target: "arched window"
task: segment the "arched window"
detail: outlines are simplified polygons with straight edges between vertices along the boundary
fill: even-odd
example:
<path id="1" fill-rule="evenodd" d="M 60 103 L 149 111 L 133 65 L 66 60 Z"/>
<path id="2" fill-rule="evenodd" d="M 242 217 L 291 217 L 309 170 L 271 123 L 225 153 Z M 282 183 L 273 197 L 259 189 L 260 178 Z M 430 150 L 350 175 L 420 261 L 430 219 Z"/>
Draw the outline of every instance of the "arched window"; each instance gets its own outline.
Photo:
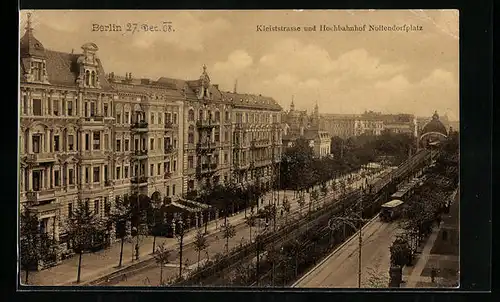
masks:
<path id="1" fill-rule="evenodd" d="M 188 121 L 194 121 L 194 110 L 192 109 L 190 109 L 188 113 Z"/>
<path id="2" fill-rule="evenodd" d="M 91 74 L 91 82 L 92 86 L 94 86 L 95 88 L 96 84 L 96 75 L 95 71 L 92 71 Z"/>
<path id="3" fill-rule="evenodd" d="M 191 125 L 188 129 L 188 142 L 189 144 L 193 144 L 194 142 L 194 127 L 192 126 Z"/>
<path id="4" fill-rule="evenodd" d="M 90 86 L 90 71 L 88 70 L 86 70 L 85 75 L 85 82 L 87 86 Z"/>

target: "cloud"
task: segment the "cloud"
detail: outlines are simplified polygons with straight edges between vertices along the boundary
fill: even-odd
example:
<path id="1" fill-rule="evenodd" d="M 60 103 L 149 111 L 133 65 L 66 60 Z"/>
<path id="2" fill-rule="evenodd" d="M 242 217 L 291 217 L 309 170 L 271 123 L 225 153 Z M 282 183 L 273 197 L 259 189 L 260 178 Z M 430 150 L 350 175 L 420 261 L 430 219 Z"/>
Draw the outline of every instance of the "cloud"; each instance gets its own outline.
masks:
<path id="1" fill-rule="evenodd" d="M 410 87 L 411 87 L 411 85 L 405 76 L 401 75 L 398 75 L 386 81 L 380 81 L 376 82 L 374 86 L 375 88 L 390 91 L 404 91 Z"/>
<path id="2" fill-rule="evenodd" d="M 222 62 L 216 62 L 214 65 L 214 72 L 223 72 L 240 71 L 252 65 L 253 61 L 252 57 L 244 50 L 236 50 L 231 52 L 228 57 L 226 61 Z"/>

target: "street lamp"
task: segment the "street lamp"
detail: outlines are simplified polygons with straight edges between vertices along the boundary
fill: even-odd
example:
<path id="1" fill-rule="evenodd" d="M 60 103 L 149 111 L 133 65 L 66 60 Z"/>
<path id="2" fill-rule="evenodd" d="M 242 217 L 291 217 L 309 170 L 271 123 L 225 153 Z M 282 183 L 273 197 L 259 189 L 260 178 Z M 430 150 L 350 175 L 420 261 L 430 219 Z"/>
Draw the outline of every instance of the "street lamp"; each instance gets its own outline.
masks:
<path id="1" fill-rule="evenodd" d="M 369 221 L 369 219 L 364 219 L 359 215 L 353 212 L 350 217 L 335 216 L 331 218 L 328 223 L 328 227 L 333 231 L 337 230 L 340 222 L 343 226 L 346 224 L 350 226 L 354 229 L 358 229 L 358 287 L 361 288 L 361 283 L 362 267 L 361 263 L 362 257 L 362 223 L 360 226 L 356 226 L 356 223 L 361 223 Z"/>
<path id="2" fill-rule="evenodd" d="M 179 241 L 179 255 L 180 259 L 179 270 L 179 279 L 182 275 L 182 267 L 183 245 L 183 241 L 186 229 L 182 217 L 180 217 L 178 221 L 177 233 L 176 230 L 175 217 L 172 221 L 172 224 L 173 232 Z M 186 219 L 187 227 L 189 228 L 190 221 L 190 217 Z"/>

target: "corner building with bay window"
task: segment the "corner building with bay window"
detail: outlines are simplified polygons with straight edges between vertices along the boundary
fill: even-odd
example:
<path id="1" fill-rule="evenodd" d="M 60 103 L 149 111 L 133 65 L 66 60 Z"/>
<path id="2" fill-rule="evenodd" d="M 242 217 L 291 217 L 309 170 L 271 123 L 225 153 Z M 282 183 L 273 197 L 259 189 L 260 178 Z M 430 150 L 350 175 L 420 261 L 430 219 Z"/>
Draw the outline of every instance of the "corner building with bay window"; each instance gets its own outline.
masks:
<path id="1" fill-rule="evenodd" d="M 199 79 L 190 81 L 162 77 L 155 81 L 148 79 L 134 79 L 129 72 L 124 77 L 106 73 L 98 56 L 98 47 L 93 43 L 83 44 L 81 53 L 65 53 L 46 49 L 35 37 L 29 21 L 27 28 L 20 41 L 20 120 L 19 139 L 20 161 L 20 210 L 27 209 L 38 215 L 41 231 L 53 237 L 58 243 L 57 259 L 71 248 L 64 231 L 65 222 L 72 214 L 78 200 L 83 200 L 92 211 L 104 219 L 108 216 L 116 197 L 137 193 L 146 195 L 155 200 L 176 199 L 196 192 L 207 185 L 257 182 L 270 188 L 281 157 L 281 107 L 273 99 L 261 96 L 220 91 L 218 85 L 212 84 L 205 66 Z M 107 243 L 114 241 L 114 232 L 111 230 L 102 235 Z"/>

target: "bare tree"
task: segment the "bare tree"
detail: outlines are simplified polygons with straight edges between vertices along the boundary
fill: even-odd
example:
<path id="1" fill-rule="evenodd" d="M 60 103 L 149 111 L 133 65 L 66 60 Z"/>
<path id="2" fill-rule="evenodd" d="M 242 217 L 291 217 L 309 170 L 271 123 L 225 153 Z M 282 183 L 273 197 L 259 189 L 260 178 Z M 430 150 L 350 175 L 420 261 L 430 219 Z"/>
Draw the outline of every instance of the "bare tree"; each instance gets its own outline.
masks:
<path id="1" fill-rule="evenodd" d="M 229 239 L 234 237 L 236 235 L 236 231 L 234 226 L 232 226 L 228 221 L 224 226 L 222 231 L 223 235 L 223 237 L 226 241 L 226 253 L 230 252 L 229 251 Z"/>
<path id="2" fill-rule="evenodd" d="M 94 235 L 102 231 L 105 227 L 102 220 L 99 219 L 89 208 L 88 201 L 78 200 L 72 216 L 68 220 L 66 224 L 66 231 L 69 239 L 72 245 L 73 250 L 79 255 L 77 278 L 76 282 L 80 283 L 82 256 L 84 252 L 92 248 L 94 241 Z"/>
<path id="3" fill-rule="evenodd" d="M 250 242 L 252 242 L 252 227 L 255 226 L 255 222 L 256 218 L 253 213 L 253 209 L 250 214 L 245 218 L 245 222 L 249 227 L 249 234 Z"/>
<path id="4" fill-rule="evenodd" d="M 115 226 L 117 236 L 121 239 L 121 244 L 119 262 L 118 266 L 121 267 L 123 260 L 123 249 L 126 236 L 129 235 L 126 224 L 131 219 L 132 215 L 132 209 L 128 200 L 127 201 L 118 197 L 115 200 L 114 206 L 111 211 L 109 218 L 109 220 Z"/>
<path id="5" fill-rule="evenodd" d="M 165 242 L 164 242 L 158 246 L 154 257 L 156 261 L 160 266 L 160 286 L 164 285 L 163 280 L 163 266 L 169 262 L 170 253 L 172 253 L 166 247 Z"/>
<path id="6" fill-rule="evenodd" d="M 291 206 L 290 202 L 286 196 L 285 196 L 282 203 L 282 208 L 285 212 L 285 225 L 287 222 L 288 216 L 290 212 L 291 208 Z"/>
<path id="7" fill-rule="evenodd" d="M 302 210 L 306 202 L 305 199 L 305 197 L 302 191 L 300 194 L 299 192 L 299 197 L 297 201 L 299 205 L 299 212 L 301 216 L 302 214 Z"/>
<path id="8" fill-rule="evenodd" d="M 194 247 L 198 254 L 198 267 L 199 269 L 200 265 L 201 252 L 207 249 L 209 245 L 207 240 L 204 234 L 201 230 L 198 230 L 194 241 Z"/>

